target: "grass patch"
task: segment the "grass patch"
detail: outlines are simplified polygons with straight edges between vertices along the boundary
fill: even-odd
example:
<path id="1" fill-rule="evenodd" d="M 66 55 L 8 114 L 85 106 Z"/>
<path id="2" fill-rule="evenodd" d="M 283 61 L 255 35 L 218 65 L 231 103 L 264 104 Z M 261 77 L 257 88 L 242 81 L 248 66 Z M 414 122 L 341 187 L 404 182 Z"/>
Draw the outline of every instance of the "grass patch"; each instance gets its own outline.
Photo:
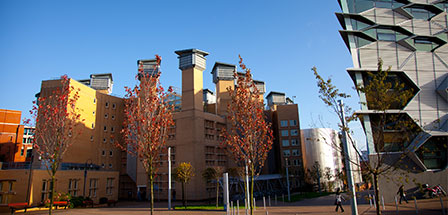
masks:
<path id="1" fill-rule="evenodd" d="M 307 192 L 305 193 L 295 194 L 291 195 L 291 201 L 288 201 L 286 195 L 285 198 L 285 202 L 294 202 L 306 199 L 317 198 L 317 197 L 326 196 L 334 193 L 326 192 L 319 193 L 317 192 Z"/>
<path id="2" fill-rule="evenodd" d="M 224 210 L 224 206 L 220 205 L 217 208 L 216 205 L 187 205 L 186 208 L 182 206 L 176 206 L 175 205 L 174 210 L 217 210 L 222 211 Z M 239 207 L 243 209 L 244 209 L 244 205 Z"/>

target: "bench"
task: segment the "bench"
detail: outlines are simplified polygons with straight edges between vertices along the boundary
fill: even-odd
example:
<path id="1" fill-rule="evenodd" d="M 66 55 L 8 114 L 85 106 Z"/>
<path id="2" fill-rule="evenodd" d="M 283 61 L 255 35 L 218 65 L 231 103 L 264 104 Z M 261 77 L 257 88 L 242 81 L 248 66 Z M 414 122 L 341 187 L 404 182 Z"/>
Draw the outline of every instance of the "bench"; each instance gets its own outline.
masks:
<path id="1" fill-rule="evenodd" d="M 108 200 L 107 203 L 108 207 L 112 206 L 112 204 L 115 208 L 117 202 L 119 201 L 113 200 Z"/>
<path id="2" fill-rule="evenodd" d="M 12 215 L 16 213 L 14 212 L 17 210 L 25 209 L 24 210 L 25 213 L 27 209 L 33 207 L 31 206 L 27 203 L 9 203 L 8 206 L 10 208 L 11 212 Z"/>
<path id="3" fill-rule="evenodd" d="M 89 204 L 93 209 L 94 204 L 92 200 L 84 200 L 83 203 L 84 207 L 87 207 Z"/>
<path id="4" fill-rule="evenodd" d="M 53 203 L 53 204 L 57 210 L 58 207 L 64 207 L 65 210 L 69 204 L 68 201 L 56 201 L 54 202 Z"/>

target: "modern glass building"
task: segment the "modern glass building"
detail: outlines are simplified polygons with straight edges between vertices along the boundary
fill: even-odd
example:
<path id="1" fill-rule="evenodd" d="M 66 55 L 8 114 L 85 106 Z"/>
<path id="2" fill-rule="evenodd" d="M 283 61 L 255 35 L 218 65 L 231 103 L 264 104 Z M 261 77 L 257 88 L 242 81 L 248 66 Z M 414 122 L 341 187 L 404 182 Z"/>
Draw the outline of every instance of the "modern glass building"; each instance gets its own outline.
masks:
<path id="1" fill-rule="evenodd" d="M 361 106 L 362 121 L 367 139 L 369 155 L 380 153 L 397 156 L 405 154 L 407 164 L 404 169 L 411 172 L 408 177 L 416 180 L 405 185 L 406 189 L 415 187 L 417 183 L 440 184 L 446 188 L 448 181 L 447 158 L 448 128 L 448 32 L 447 0 L 338 0 L 343 13 L 335 13 L 343 29 L 340 33 L 351 54 L 353 62 L 353 68 L 346 69 L 356 85 L 368 82 L 367 71 L 376 72 L 378 60 L 382 59 L 384 63 L 383 69 L 391 68 L 388 79 L 402 83 L 408 89 L 412 89 L 413 95 L 404 105 L 398 104 L 394 105 L 386 112 L 391 119 L 400 119 L 413 124 L 415 128 L 412 132 L 406 133 L 406 140 L 394 141 L 388 140 L 404 134 L 388 128 L 394 124 L 392 120 L 383 128 L 385 141 L 383 151 L 375 152 L 374 136 L 377 132 L 375 124 L 378 119 L 377 114 L 363 93 L 359 92 L 361 102 L 365 104 Z M 387 192 L 396 192 L 397 183 L 382 181 L 383 190 L 385 199 L 391 200 L 393 194 L 387 196 Z"/>

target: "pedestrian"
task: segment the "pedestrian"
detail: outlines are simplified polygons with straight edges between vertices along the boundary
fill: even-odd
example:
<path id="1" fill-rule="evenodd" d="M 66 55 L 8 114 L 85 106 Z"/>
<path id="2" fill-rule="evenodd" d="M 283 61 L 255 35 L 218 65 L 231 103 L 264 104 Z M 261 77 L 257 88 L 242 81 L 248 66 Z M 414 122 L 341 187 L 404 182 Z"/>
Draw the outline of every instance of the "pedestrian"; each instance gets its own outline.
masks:
<path id="1" fill-rule="evenodd" d="M 406 197 L 406 195 L 404 189 L 404 185 L 401 185 L 399 188 L 398 192 L 397 190 L 397 195 L 398 193 L 400 197 L 399 204 L 401 204 L 403 198 L 406 202 L 407 204 L 408 202 L 408 201 Z"/>
<path id="2" fill-rule="evenodd" d="M 339 207 L 341 208 L 341 212 L 344 212 L 344 210 L 342 206 L 342 200 L 346 201 L 345 200 L 345 199 L 341 194 L 340 192 L 340 188 L 337 188 L 335 199 L 335 203 L 336 207 L 335 211 L 337 212 Z"/>
<path id="3" fill-rule="evenodd" d="M 174 188 L 172 191 L 173 202 L 177 201 L 176 200 L 176 192 Z"/>

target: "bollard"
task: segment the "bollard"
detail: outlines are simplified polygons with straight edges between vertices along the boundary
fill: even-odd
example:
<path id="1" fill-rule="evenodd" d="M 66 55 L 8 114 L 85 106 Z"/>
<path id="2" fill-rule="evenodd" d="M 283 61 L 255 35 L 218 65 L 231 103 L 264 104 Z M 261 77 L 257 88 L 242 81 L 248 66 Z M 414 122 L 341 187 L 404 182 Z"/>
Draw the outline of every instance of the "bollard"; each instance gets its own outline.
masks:
<path id="1" fill-rule="evenodd" d="M 416 214 L 418 214 L 418 209 L 416 197 L 415 196 L 413 197 L 416 211 Z"/>
<path id="2" fill-rule="evenodd" d="M 394 197 L 395 201 L 396 211 L 396 215 L 398 215 L 398 209 L 397 196 Z"/>
<path id="3" fill-rule="evenodd" d="M 275 194 L 275 205 L 277 205 L 277 194 Z"/>
<path id="4" fill-rule="evenodd" d="M 237 215 L 239 215 L 239 200 L 237 200 Z"/>
<path id="5" fill-rule="evenodd" d="M 265 196 L 263 196 L 263 207 L 265 211 L 266 209 L 266 203 Z"/>
<path id="6" fill-rule="evenodd" d="M 271 207 L 271 199 L 269 195 L 268 198 L 268 206 Z"/>
<path id="7" fill-rule="evenodd" d="M 374 194 L 373 197 L 373 204 L 375 208 L 377 207 L 376 203 L 376 199 Z"/>
<path id="8" fill-rule="evenodd" d="M 382 196 L 382 202 L 383 210 L 385 210 L 384 196 Z"/>
<path id="9" fill-rule="evenodd" d="M 257 199 L 253 198 L 253 206 L 254 204 L 253 208 L 255 212 L 256 209 L 256 200 Z"/>
<path id="10" fill-rule="evenodd" d="M 234 209 L 233 206 L 233 201 L 231 201 L 230 204 L 230 211 L 231 215 L 234 215 L 233 210 Z"/>
<path id="11" fill-rule="evenodd" d="M 445 210 L 442 198 L 442 195 L 439 196 L 442 210 L 442 214 L 445 215 L 446 215 L 446 210 Z"/>

